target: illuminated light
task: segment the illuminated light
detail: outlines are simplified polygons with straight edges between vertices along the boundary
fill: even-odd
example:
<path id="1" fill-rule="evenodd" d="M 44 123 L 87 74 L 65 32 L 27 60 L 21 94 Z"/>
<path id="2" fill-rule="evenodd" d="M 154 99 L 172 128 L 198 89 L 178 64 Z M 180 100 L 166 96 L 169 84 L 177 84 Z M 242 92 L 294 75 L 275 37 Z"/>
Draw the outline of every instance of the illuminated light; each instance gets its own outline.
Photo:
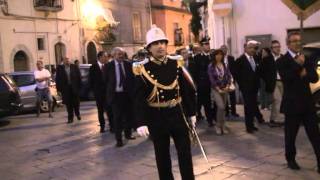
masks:
<path id="1" fill-rule="evenodd" d="M 81 9 L 82 13 L 82 17 L 84 25 L 91 28 L 102 28 L 110 24 L 111 26 L 116 25 L 120 22 L 115 21 L 110 10 L 103 7 L 101 3 L 99 1 L 95 0 L 82 0 L 82 4 Z"/>

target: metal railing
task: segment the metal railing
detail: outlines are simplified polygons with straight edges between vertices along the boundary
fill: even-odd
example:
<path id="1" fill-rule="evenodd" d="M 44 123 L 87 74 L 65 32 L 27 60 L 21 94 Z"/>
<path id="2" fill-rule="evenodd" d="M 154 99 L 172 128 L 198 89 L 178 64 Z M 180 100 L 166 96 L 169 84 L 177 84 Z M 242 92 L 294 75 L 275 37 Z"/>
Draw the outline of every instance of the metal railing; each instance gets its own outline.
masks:
<path id="1" fill-rule="evenodd" d="M 52 11 L 56 12 L 57 11 L 61 11 L 63 8 L 63 0 L 33 0 L 34 4 L 34 8 L 39 11 Z"/>

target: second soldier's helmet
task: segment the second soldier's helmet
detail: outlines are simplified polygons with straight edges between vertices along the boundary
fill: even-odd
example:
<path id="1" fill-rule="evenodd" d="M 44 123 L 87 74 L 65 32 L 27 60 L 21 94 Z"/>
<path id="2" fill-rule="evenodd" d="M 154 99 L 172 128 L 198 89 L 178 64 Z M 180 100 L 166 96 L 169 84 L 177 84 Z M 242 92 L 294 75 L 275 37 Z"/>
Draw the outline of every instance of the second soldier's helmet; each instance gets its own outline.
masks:
<path id="1" fill-rule="evenodd" d="M 152 25 L 151 29 L 147 32 L 146 37 L 146 48 L 148 48 L 148 46 L 154 42 L 158 41 L 162 41 L 163 40 L 167 42 L 168 42 L 168 40 L 164 32 L 159 28 L 155 25 Z"/>
<path id="2" fill-rule="evenodd" d="M 210 37 L 206 36 L 202 38 L 200 42 L 202 44 L 204 44 L 209 43 L 210 39 Z"/>

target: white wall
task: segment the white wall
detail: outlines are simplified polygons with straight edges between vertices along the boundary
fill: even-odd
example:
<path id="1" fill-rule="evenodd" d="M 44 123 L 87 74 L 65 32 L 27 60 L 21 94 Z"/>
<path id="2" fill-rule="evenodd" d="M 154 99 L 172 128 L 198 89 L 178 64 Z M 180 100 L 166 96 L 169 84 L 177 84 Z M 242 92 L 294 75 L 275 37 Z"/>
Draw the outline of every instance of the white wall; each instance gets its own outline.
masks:
<path id="1" fill-rule="evenodd" d="M 67 51 L 71 59 L 81 59 L 82 54 L 80 44 L 79 24 L 75 21 L 50 20 L 46 20 L 27 18 L 23 19 L 12 16 L 6 16 L 0 12 L 0 46 L 1 50 L 0 59 L 0 72 L 10 72 L 14 71 L 13 59 L 15 54 L 18 50 L 22 50 L 26 52 L 29 57 L 29 66 L 30 70 L 35 69 L 35 63 L 41 56 L 43 59 L 45 64 L 55 64 L 55 54 L 54 45 L 60 41 L 66 45 Z M 37 17 L 41 18 L 45 17 L 44 12 L 36 11 L 33 6 L 33 0 L 9 0 L 8 3 L 9 9 L 9 13 L 31 17 Z M 73 1 L 64 1 L 64 9 L 57 13 L 50 13 L 48 18 L 56 18 L 77 20 L 76 5 L 77 0 Z M 39 35 L 45 37 L 45 51 L 37 51 L 37 36 Z"/>
<path id="2" fill-rule="evenodd" d="M 231 15 L 225 18 L 226 39 L 231 36 L 232 46 L 232 55 L 239 56 L 243 51 L 243 45 L 245 42 L 245 36 L 254 35 L 272 34 L 272 38 L 280 41 L 282 45 L 282 52 L 286 50 L 285 40 L 288 29 L 300 28 L 300 23 L 295 14 L 291 13 L 293 12 L 279 0 L 233 0 L 233 19 Z M 222 17 L 216 17 L 209 8 L 210 15 L 211 27 L 210 32 L 214 38 L 212 38 L 211 45 L 215 48 L 220 47 L 223 43 L 223 34 Z M 304 23 L 304 27 L 320 27 L 320 10 L 318 12 L 309 17 Z M 210 3 L 214 0 L 208 0 L 210 9 Z"/>

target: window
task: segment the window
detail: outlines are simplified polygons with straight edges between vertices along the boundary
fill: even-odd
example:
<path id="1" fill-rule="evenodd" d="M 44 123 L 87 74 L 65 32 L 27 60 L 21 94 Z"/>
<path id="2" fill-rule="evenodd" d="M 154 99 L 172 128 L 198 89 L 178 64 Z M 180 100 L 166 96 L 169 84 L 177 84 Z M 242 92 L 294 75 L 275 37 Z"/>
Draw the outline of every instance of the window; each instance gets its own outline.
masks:
<path id="1" fill-rule="evenodd" d="M 41 51 L 45 50 L 45 38 L 43 37 L 39 37 L 38 36 L 37 41 L 38 50 Z"/>
<path id="2" fill-rule="evenodd" d="M 180 46 L 184 44 L 184 41 L 183 32 L 182 28 L 180 28 L 178 23 L 174 23 L 173 25 L 174 29 L 174 45 L 176 46 Z"/>
<path id="3" fill-rule="evenodd" d="M 63 4 L 62 0 L 33 0 L 34 2 L 34 6 L 36 10 L 43 11 L 51 11 L 56 12 L 62 10 L 62 4 Z"/>
<path id="4" fill-rule="evenodd" d="M 140 13 L 133 13 L 133 33 L 134 41 L 140 41 L 142 40 L 141 25 L 141 18 Z"/>

